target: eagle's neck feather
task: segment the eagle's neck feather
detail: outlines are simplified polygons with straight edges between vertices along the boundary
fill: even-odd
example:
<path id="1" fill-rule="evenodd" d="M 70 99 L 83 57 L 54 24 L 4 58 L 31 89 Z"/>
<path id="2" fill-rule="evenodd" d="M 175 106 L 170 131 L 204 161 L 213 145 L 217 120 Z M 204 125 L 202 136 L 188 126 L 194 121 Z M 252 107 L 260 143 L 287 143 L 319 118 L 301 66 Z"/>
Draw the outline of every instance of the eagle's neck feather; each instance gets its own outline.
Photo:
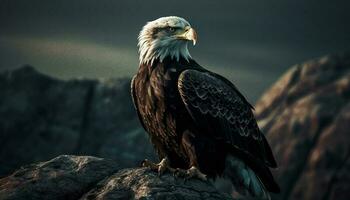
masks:
<path id="1" fill-rule="evenodd" d="M 174 60 L 179 61 L 181 57 L 188 61 L 191 57 L 187 45 L 187 41 L 179 40 L 164 40 L 154 39 L 150 36 L 147 34 L 143 34 L 141 31 L 139 38 L 138 47 L 139 45 L 139 56 L 140 64 L 150 64 L 152 65 L 155 60 L 159 59 L 160 62 L 164 62 L 162 61 L 167 57 L 169 57 Z"/>

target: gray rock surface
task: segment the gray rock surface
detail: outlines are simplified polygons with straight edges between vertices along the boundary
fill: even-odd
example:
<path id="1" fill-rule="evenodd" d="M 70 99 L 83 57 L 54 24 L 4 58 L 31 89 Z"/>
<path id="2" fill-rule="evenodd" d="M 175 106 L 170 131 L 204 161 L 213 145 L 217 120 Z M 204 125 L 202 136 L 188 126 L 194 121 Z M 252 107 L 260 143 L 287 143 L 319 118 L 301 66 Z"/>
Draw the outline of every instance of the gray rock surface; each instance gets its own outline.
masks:
<path id="1" fill-rule="evenodd" d="M 156 173 L 146 168 L 140 168 L 136 169 L 126 169 L 122 170 L 105 180 L 99 183 L 96 187 L 86 194 L 81 198 L 85 200 L 96 199 L 104 199 L 108 200 L 119 199 L 153 199 L 168 200 L 172 199 L 182 200 L 209 199 L 207 200 L 224 199 L 230 199 L 229 197 L 219 193 L 215 187 L 209 182 L 204 182 L 196 179 L 192 179 L 185 181 L 181 178 L 175 178 L 172 174 L 166 173 L 160 176 Z"/>
<path id="2" fill-rule="evenodd" d="M 339 54 L 310 61 L 293 67 L 268 90 L 257 104 L 256 109 L 256 116 L 262 129 L 266 134 L 277 160 L 279 167 L 275 174 L 283 192 L 274 199 L 350 199 L 350 170 L 349 166 L 350 146 L 350 54 Z"/>
<path id="3" fill-rule="evenodd" d="M 50 159 L 62 154 L 90 155 L 115 159 L 123 168 L 138 165 L 145 157 L 154 159 L 153 150 L 147 136 L 139 124 L 135 111 L 132 105 L 130 94 L 130 79 L 87 80 L 89 79 L 61 80 L 55 79 L 37 72 L 33 67 L 25 66 L 16 70 L 0 73 L 0 177 L 9 173 L 22 165 Z"/>
<path id="4" fill-rule="evenodd" d="M 120 168 L 116 163 L 110 160 L 87 156 L 73 156 L 63 155 L 46 162 L 42 162 L 37 164 L 33 164 L 23 167 L 15 172 L 11 175 L 0 180 L 0 199 L 5 200 L 10 200 L 14 199 L 19 200 L 42 199 L 55 200 L 63 200 L 78 199 L 96 185 L 100 181 L 106 177 L 111 175 Z"/>
<path id="5" fill-rule="evenodd" d="M 39 163 L 26 166 L 7 177 L 0 179 L 0 199 L 9 200 L 27 200 L 31 199 L 58 200 L 89 200 L 102 199 L 106 200 L 135 199 L 158 199 L 163 200 L 167 199 L 180 200 L 206 199 L 217 200 L 229 199 L 229 197 L 219 193 L 211 183 L 193 179 L 184 182 L 184 179 L 175 179 L 172 174 L 166 173 L 161 176 L 147 168 L 124 169 L 119 171 L 120 167 L 114 162 L 110 160 L 87 156 L 70 156 L 64 155 L 46 162 Z"/>

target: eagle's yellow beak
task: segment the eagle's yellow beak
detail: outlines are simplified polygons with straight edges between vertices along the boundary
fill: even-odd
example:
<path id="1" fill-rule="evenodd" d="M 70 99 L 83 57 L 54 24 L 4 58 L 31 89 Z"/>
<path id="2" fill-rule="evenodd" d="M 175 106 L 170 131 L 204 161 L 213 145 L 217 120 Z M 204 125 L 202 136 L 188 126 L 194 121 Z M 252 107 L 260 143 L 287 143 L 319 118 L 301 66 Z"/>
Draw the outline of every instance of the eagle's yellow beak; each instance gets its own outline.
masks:
<path id="1" fill-rule="evenodd" d="M 188 40 L 193 42 L 193 45 L 195 45 L 197 41 L 197 35 L 196 31 L 192 28 L 187 28 L 189 29 L 186 29 L 184 33 L 178 36 L 179 40 L 180 39 Z"/>

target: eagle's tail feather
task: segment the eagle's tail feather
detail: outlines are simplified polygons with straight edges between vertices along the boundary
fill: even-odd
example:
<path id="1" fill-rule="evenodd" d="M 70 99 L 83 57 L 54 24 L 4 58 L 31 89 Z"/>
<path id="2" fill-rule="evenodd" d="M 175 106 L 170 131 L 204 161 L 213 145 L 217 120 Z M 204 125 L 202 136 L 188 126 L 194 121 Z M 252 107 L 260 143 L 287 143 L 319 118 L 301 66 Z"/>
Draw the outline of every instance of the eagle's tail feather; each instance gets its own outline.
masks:
<path id="1" fill-rule="evenodd" d="M 254 172 L 254 171 L 247 166 L 244 162 L 239 159 L 232 156 L 228 156 L 226 160 L 226 164 L 224 172 L 224 176 L 230 179 L 231 183 L 232 183 L 235 190 L 236 191 L 241 195 L 248 196 L 250 196 L 254 198 L 265 199 L 271 199 L 269 193 L 259 178 Z"/>

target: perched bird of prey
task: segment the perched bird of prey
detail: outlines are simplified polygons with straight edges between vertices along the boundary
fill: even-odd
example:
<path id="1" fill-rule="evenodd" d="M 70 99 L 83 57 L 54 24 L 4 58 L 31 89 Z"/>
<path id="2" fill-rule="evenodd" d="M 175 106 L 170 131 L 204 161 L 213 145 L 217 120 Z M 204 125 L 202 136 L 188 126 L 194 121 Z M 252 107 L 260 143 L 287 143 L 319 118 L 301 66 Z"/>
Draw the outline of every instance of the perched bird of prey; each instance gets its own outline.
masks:
<path id="1" fill-rule="evenodd" d="M 191 56 L 188 49 L 188 43 L 192 41 L 194 46 L 197 40 L 197 33 L 185 19 L 173 15 L 148 22 L 142 29 L 138 38 L 139 56 L 140 64 L 137 74 L 133 77 L 131 91 L 134 104 L 143 127 L 148 133 L 161 162 L 157 164 L 145 160 L 143 164 L 161 172 L 168 170 L 186 178 L 197 177 L 202 179 L 224 177 L 230 179 L 236 190 L 243 195 L 249 195 L 254 197 L 269 198 L 269 192 L 279 192 L 279 187 L 272 175 L 269 168 L 277 168 L 276 162 L 266 139 L 259 129 L 252 111 L 253 108 L 238 90 L 235 85 L 225 78 L 200 66 Z"/>

